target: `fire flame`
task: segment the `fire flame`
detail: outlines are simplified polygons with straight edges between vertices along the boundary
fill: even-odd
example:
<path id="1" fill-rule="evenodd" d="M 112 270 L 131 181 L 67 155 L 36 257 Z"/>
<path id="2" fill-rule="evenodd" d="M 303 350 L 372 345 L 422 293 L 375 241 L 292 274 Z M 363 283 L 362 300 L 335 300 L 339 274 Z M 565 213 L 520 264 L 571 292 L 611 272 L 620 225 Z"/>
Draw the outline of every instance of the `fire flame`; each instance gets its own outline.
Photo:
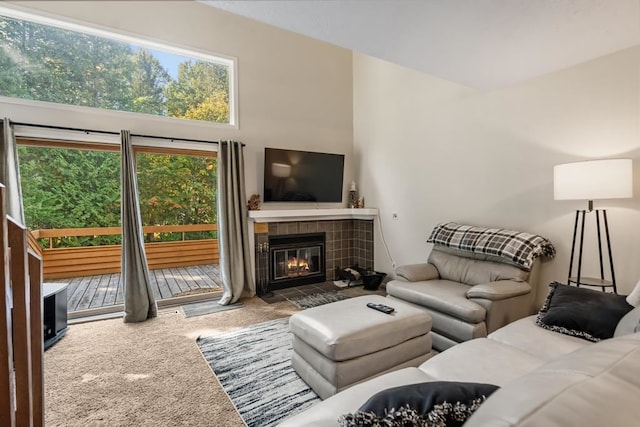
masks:
<path id="1" fill-rule="evenodd" d="M 287 266 L 289 271 L 293 270 L 296 271 L 308 271 L 309 269 L 309 265 L 306 259 L 298 259 L 295 257 L 293 257 L 289 259 Z"/>

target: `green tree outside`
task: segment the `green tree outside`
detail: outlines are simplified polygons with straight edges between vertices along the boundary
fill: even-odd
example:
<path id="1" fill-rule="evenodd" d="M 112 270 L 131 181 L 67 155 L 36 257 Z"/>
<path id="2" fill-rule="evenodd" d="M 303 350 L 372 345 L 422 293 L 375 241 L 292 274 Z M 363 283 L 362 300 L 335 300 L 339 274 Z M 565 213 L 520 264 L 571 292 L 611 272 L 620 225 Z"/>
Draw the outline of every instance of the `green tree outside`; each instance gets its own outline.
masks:
<path id="1" fill-rule="evenodd" d="M 177 79 L 173 79 L 151 52 L 121 42 L 4 17 L 0 19 L 0 95 L 26 99 L 225 123 L 229 122 L 229 74 L 226 66 L 200 61 L 188 61 L 180 64 Z M 18 148 L 27 225 L 32 229 L 111 227 L 120 225 L 120 157 L 116 152 L 26 146 Z M 215 157 L 140 153 L 137 157 L 141 211 L 144 225 L 216 224 L 217 220 L 215 207 L 217 166 Z M 53 243 L 58 247 L 120 243 L 120 236 L 62 238 Z M 148 241 L 176 240 L 182 235 L 170 234 L 146 236 Z M 187 238 L 211 238 L 216 233 L 192 233 Z"/>
<path id="2" fill-rule="evenodd" d="M 38 147 L 18 146 L 18 152 L 20 167 L 24 208 L 27 225 L 32 229 L 82 228 L 89 227 L 112 227 L 120 225 L 120 160 L 118 152 L 110 152 Z M 59 239 L 53 243 L 57 246 L 88 246 L 104 244 L 116 244 L 120 242 L 120 236 L 91 236 Z"/>
<path id="3" fill-rule="evenodd" d="M 18 98 L 123 111 L 138 112 L 180 118 L 229 123 L 229 67 L 216 63 L 192 60 L 180 62 L 176 79 L 172 78 L 159 61 L 149 50 L 133 46 L 119 41 L 0 16 L 0 77 L 0 95 Z"/>
<path id="4" fill-rule="evenodd" d="M 216 224 L 217 220 L 216 204 L 217 164 L 215 157 L 208 157 L 143 153 L 139 153 L 137 157 L 139 194 L 143 225 Z M 181 233 L 164 233 L 160 235 L 145 235 L 147 241 L 157 241 L 178 240 L 182 238 Z M 191 232 L 185 237 L 192 239 L 213 238 L 218 235 L 214 232 Z"/>
<path id="5" fill-rule="evenodd" d="M 133 56 L 134 70 L 132 78 L 132 109 L 136 112 L 146 113 L 160 115 L 166 115 L 166 99 L 163 92 L 163 88 L 173 80 L 157 59 L 149 52 L 143 49 L 139 49 Z"/>
<path id="6" fill-rule="evenodd" d="M 178 80 L 170 83 L 166 87 L 167 107 L 169 116 L 229 123 L 229 96 L 228 92 L 229 82 L 228 69 L 215 64 L 200 62 L 184 62 L 179 65 Z"/>

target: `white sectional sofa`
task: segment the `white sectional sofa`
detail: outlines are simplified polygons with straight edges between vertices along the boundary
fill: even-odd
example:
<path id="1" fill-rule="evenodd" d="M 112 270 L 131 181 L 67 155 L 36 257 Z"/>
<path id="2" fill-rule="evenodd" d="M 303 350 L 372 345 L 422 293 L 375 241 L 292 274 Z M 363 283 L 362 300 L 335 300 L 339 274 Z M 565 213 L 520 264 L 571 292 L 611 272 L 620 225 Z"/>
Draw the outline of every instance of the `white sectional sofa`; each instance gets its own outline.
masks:
<path id="1" fill-rule="evenodd" d="M 355 385 L 284 421 L 280 427 L 331 427 L 339 425 L 338 418 L 343 414 L 356 412 L 372 395 L 387 388 L 416 383 L 438 381 L 453 381 L 487 383 L 500 386 L 465 423 L 465 427 L 489 427 L 524 426 L 567 427 L 636 426 L 640 425 L 640 306 L 627 314 L 619 323 L 613 338 L 594 343 L 578 338 L 543 329 L 535 324 L 535 316 L 525 317 L 493 332 L 486 338 L 474 339 L 452 347 L 425 362 L 417 368 L 405 368 Z"/>

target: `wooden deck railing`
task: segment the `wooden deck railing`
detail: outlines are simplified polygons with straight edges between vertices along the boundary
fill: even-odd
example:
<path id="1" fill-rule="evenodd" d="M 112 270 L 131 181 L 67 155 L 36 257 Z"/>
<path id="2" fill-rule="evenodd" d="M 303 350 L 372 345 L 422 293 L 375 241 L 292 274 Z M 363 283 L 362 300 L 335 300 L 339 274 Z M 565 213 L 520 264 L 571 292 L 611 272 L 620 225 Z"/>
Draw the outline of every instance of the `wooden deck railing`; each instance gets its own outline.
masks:
<path id="1" fill-rule="evenodd" d="M 97 228 L 45 229 L 31 231 L 32 241 L 39 239 L 48 239 L 47 248 L 41 250 L 44 263 L 44 279 L 68 278 L 120 272 L 121 261 L 121 245 L 112 245 L 54 248 L 53 242 L 54 238 L 71 237 L 118 235 L 122 233 L 120 227 L 101 227 Z M 183 266 L 213 264 L 219 263 L 218 239 L 185 240 L 185 232 L 217 231 L 217 224 L 194 224 L 192 225 L 177 225 L 147 226 L 143 227 L 143 233 L 182 233 L 182 241 L 158 242 L 149 242 L 145 244 L 145 249 L 149 268 L 154 269 Z"/>

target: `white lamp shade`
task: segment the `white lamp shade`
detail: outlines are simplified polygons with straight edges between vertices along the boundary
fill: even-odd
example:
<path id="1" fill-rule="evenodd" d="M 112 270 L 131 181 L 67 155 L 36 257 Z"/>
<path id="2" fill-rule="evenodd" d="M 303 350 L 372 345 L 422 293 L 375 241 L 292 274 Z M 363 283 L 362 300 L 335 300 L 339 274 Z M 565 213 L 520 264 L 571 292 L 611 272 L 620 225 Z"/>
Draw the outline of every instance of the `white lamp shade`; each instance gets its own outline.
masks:
<path id="1" fill-rule="evenodd" d="M 275 177 L 282 178 L 287 178 L 290 176 L 291 172 L 291 165 L 280 163 L 272 163 L 271 167 L 272 171 L 272 175 Z"/>
<path id="2" fill-rule="evenodd" d="M 587 200 L 629 198 L 633 197 L 632 178 L 632 159 L 604 159 L 569 163 L 554 166 L 554 200 Z"/>

